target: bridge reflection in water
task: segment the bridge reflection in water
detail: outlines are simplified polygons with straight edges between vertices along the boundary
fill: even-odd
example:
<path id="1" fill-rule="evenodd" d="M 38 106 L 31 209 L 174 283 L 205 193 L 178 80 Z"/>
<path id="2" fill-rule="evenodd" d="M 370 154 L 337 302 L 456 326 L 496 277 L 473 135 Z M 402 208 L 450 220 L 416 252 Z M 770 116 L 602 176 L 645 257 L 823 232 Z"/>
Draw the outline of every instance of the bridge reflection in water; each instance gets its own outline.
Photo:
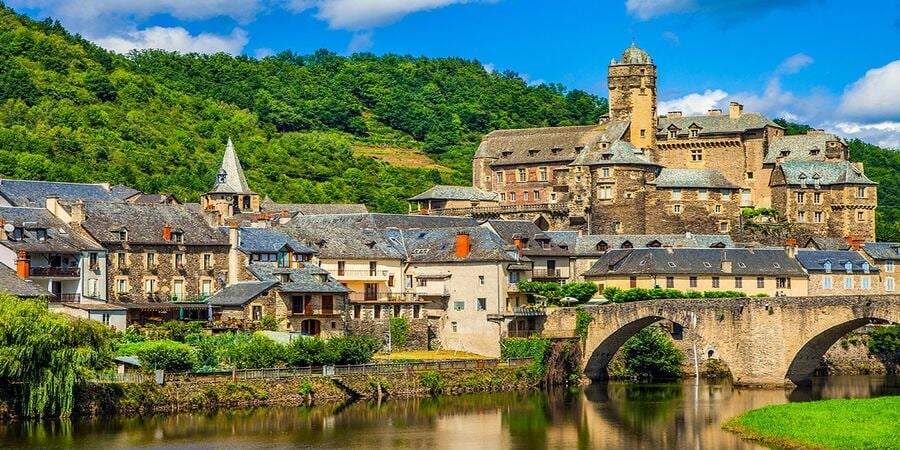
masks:
<path id="1" fill-rule="evenodd" d="M 898 377 L 855 376 L 818 379 L 811 386 L 789 390 L 751 390 L 734 388 L 730 383 L 702 383 L 695 386 L 692 381 L 660 384 L 596 383 L 578 391 L 483 394 L 419 399 L 389 400 L 379 405 L 365 402 L 307 408 L 263 408 L 125 419 L 98 419 L 85 421 L 0 424 L 0 447 L 35 447 L 119 448 L 123 447 L 216 448 L 308 447 L 313 448 L 432 448 L 437 449 L 516 448 L 739 449 L 761 448 L 720 429 L 722 422 L 745 411 L 770 404 L 828 398 L 863 397 L 900 394 Z"/>

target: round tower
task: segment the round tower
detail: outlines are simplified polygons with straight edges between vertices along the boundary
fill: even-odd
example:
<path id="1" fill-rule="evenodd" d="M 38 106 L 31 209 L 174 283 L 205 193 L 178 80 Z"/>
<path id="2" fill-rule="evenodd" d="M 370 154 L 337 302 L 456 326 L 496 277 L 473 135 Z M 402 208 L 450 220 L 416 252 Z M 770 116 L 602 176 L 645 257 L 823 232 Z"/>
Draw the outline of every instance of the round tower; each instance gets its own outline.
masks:
<path id="1" fill-rule="evenodd" d="M 631 121 L 630 131 L 627 136 L 630 142 L 637 147 L 650 149 L 655 148 L 655 140 L 657 117 L 657 76 L 656 67 L 648 53 L 633 43 L 623 53 L 620 61 L 612 60 L 609 65 L 608 70 L 609 104 L 609 115 L 611 120 Z"/>

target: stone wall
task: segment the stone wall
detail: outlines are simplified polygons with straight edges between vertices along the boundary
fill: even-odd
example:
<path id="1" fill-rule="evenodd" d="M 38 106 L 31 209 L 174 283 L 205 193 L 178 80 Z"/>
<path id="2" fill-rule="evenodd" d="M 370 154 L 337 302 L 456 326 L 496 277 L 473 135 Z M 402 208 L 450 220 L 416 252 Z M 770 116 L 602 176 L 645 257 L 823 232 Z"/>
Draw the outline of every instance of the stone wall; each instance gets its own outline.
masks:
<path id="1" fill-rule="evenodd" d="M 346 328 L 346 334 L 353 336 L 370 336 L 383 341 L 390 332 L 390 314 L 382 314 L 381 318 L 375 319 L 371 316 L 367 316 L 363 319 L 354 319 L 347 321 Z M 409 330 L 407 334 L 406 341 L 405 350 L 429 350 L 429 337 L 431 332 L 428 322 L 423 312 L 419 319 L 415 318 L 410 315 L 405 313 L 401 314 L 406 318 Z M 392 350 L 400 350 L 396 348 Z"/>
<path id="2" fill-rule="evenodd" d="M 201 280 L 211 281 L 210 295 L 222 288 L 227 279 L 229 246 L 203 246 L 172 244 L 168 245 L 144 245 L 124 243 L 104 243 L 109 251 L 108 288 L 110 301 L 121 299 L 117 287 L 119 278 L 127 280 L 128 290 L 128 298 L 134 301 L 146 301 L 144 280 L 151 279 L 155 280 L 155 290 L 161 301 L 167 301 L 174 292 L 174 279 L 183 280 L 184 299 L 197 299 L 201 294 Z M 125 252 L 127 264 L 124 268 L 118 266 L 118 256 L 119 252 Z M 147 267 L 147 252 L 155 253 L 155 265 Z M 183 254 L 183 263 L 181 267 L 175 267 L 175 253 Z M 211 268 L 204 268 L 203 261 L 206 254 L 211 255 Z"/>

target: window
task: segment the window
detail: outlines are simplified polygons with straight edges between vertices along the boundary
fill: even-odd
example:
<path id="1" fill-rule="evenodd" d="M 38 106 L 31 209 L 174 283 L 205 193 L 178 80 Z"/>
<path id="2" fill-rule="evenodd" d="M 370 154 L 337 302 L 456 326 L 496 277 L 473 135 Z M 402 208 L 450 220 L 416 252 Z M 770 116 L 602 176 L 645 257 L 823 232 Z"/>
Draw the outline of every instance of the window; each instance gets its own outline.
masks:
<path id="1" fill-rule="evenodd" d="M 853 269 L 852 266 L 852 262 L 848 261 L 844 264 L 845 271 L 848 273 L 852 273 Z"/>
<path id="2" fill-rule="evenodd" d="M 823 279 L 822 286 L 823 284 L 823 289 L 832 289 L 833 286 L 832 281 L 832 277 L 830 276 L 824 276 Z"/>
<path id="3" fill-rule="evenodd" d="M 894 291 L 895 287 L 895 281 L 893 277 L 889 277 L 885 279 L 885 290 L 890 292 Z"/>
<path id="4" fill-rule="evenodd" d="M 817 223 L 822 223 L 822 213 L 818 211 L 817 211 L 815 212 L 814 213 L 814 222 Z"/>
<path id="5" fill-rule="evenodd" d="M 463 311 L 465 302 L 463 301 L 455 301 L 454 304 L 454 309 L 457 311 Z"/>
<path id="6" fill-rule="evenodd" d="M 508 194 L 508 198 L 510 202 L 515 202 L 516 200 L 516 194 L 515 192 L 511 192 Z"/>
<path id="7" fill-rule="evenodd" d="M 381 307 L 378 305 L 374 305 L 373 308 L 373 315 L 375 319 L 380 319 L 381 317 Z"/>
<path id="8" fill-rule="evenodd" d="M 805 223 L 805 212 L 803 211 L 798 211 L 797 214 L 797 222 L 800 223 Z"/>
<path id="9" fill-rule="evenodd" d="M 496 174 L 496 179 L 499 185 L 504 183 L 504 172 L 500 171 L 497 171 Z"/>
<path id="10" fill-rule="evenodd" d="M 776 288 L 783 289 L 789 288 L 791 287 L 790 278 L 783 277 L 780 277 L 776 278 Z"/>
<path id="11" fill-rule="evenodd" d="M 601 169 L 601 173 L 603 178 L 609 178 L 610 174 L 610 169 L 605 167 Z"/>
<path id="12" fill-rule="evenodd" d="M 853 280 L 852 276 L 845 276 L 844 279 L 844 288 L 847 289 L 853 289 Z"/>
<path id="13" fill-rule="evenodd" d="M 707 189 L 699 189 L 698 192 L 698 199 L 701 200 L 707 200 L 708 198 L 708 193 Z"/>
<path id="14" fill-rule="evenodd" d="M 671 190 L 671 196 L 672 200 L 681 200 L 681 190 L 680 188 L 676 188 Z"/>
<path id="15" fill-rule="evenodd" d="M 542 181 L 547 181 L 547 167 L 541 167 L 539 170 L 539 180 Z"/>
<path id="16" fill-rule="evenodd" d="M 757 277 L 757 288 L 761 288 L 759 289 L 765 288 L 765 278 L 763 277 Z"/>
<path id="17" fill-rule="evenodd" d="M 202 259 L 202 261 L 203 269 L 208 270 L 212 269 L 213 264 L 212 255 L 210 254 L 203 254 Z"/>
<path id="18" fill-rule="evenodd" d="M 503 202 L 507 201 L 506 200 L 506 193 L 500 193 L 500 200 Z"/>
<path id="19" fill-rule="evenodd" d="M 747 175 L 747 179 L 752 179 L 754 178 L 752 170 L 751 172 L 747 172 L 746 175 Z"/>
<path id="20" fill-rule="evenodd" d="M 857 190 L 856 197 L 859 198 L 866 198 L 866 188 L 864 187 L 858 187 Z"/>
<path id="21" fill-rule="evenodd" d="M 156 254 L 152 252 L 148 252 L 145 256 L 146 266 L 148 268 L 152 268 L 156 266 Z"/>
<path id="22" fill-rule="evenodd" d="M 639 133 L 642 138 L 646 136 L 646 130 L 644 129 L 640 129 Z"/>
<path id="23" fill-rule="evenodd" d="M 821 194 L 822 193 L 817 192 L 813 193 L 813 203 L 819 205 L 817 204 L 821 204 Z"/>
<path id="24" fill-rule="evenodd" d="M 337 275 L 340 276 L 344 276 L 345 274 L 345 269 L 346 265 L 345 261 L 337 261 Z"/>
<path id="25" fill-rule="evenodd" d="M 290 274 L 284 273 L 280 274 L 279 275 L 279 279 L 281 283 L 289 283 L 290 281 Z"/>
<path id="26" fill-rule="evenodd" d="M 554 192 L 553 191 L 550 195 L 550 201 L 552 202 L 556 202 L 557 200 L 557 194 Z"/>
<path id="27" fill-rule="evenodd" d="M 622 223 L 619 221 L 615 221 L 613 224 L 614 231 L 617 233 L 621 233 L 622 231 Z"/>
<path id="28" fill-rule="evenodd" d="M 630 288 L 636 288 L 637 286 L 637 277 L 635 276 L 630 276 L 629 279 L 629 284 Z"/>
<path id="29" fill-rule="evenodd" d="M 128 284 L 127 279 L 117 279 L 116 282 L 116 292 L 120 294 L 124 294 L 128 292 Z"/>
<path id="30" fill-rule="evenodd" d="M 98 253 L 92 251 L 89 255 L 89 266 L 90 270 L 97 270 L 99 266 L 98 261 L 99 257 Z"/>
<path id="31" fill-rule="evenodd" d="M 458 327 L 457 322 L 453 321 L 455 322 L 451 322 L 451 329 L 454 333 L 458 331 Z"/>
<path id="32" fill-rule="evenodd" d="M 106 313 L 103 313 L 101 317 L 103 325 L 109 326 L 110 324 L 110 314 Z"/>
<path id="33" fill-rule="evenodd" d="M 518 170 L 518 180 L 519 182 L 523 182 L 527 181 L 527 177 L 526 170 L 527 169 L 521 168 L 519 169 Z"/>
<path id="34" fill-rule="evenodd" d="M 377 262 L 375 261 L 370 261 L 369 264 L 369 276 L 376 276 L 377 272 Z"/>
<path id="35" fill-rule="evenodd" d="M 696 138 L 699 137 L 699 130 L 697 129 L 691 129 L 690 131 L 690 135 L 692 138 Z"/>
<path id="36" fill-rule="evenodd" d="M 418 279 L 417 280 L 417 286 L 420 287 L 427 287 L 427 279 L 425 278 L 420 278 Z"/>
<path id="37" fill-rule="evenodd" d="M 182 253 L 175 253 L 173 256 L 174 261 L 174 265 L 176 269 L 184 269 L 184 254 Z"/>
<path id="38" fill-rule="evenodd" d="M 601 252 L 605 252 L 607 251 L 609 247 L 607 243 L 604 241 L 600 241 L 596 246 L 597 251 Z"/>
<path id="39" fill-rule="evenodd" d="M 696 276 L 693 276 L 689 277 L 689 287 L 694 288 L 696 288 L 698 283 L 698 280 Z"/>
<path id="40" fill-rule="evenodd" d="M 671 139 L 675 139 L 677 136 L 677 130 L 670 130 L 669 133 L 669 138 Z"/>
<path id="41" fill-rule="evenodd" d="M 600 186 L 598 189 L 598 198 L 601 199 L 611 199 L 612 197 L 612 187 L 610 186 Z"/>
<path id="42" fill-rule="evenodd" d="M 41 241 L 46 241 L 47 237 L 47 230 L 42 228 L 40 228 L 35 230 L 36 236 L 37 239 Z"/>
<path id="43" fill-rule="evenodd" d="M 202 296 L 208 296 L 212 294 L 212 281 L 207 279 L 208 280 L 202 280 L 201 283 L 201 287 L 200 292 Z"/>
<path id="44" fill-rule="evenodd" d="M 89 279 L 88 281 L 87 296 L 92 297 L 99 297 L 98 283 L 98 279 Z"/>
<path id="45" fill-rule="evenodd" d="M 393 317 L 399 317 L 401 314 L 401 309 L 400 305 L 394 305 L 393 308 Z"/>
<path id="46" fill-rule="evenodd" d="M 119 268 L 126 268 L 127 266 L 127 258 L 126 253 L 122 252 L 118 252 L 116 255 L 116 260 L 118 269 Z"/>
<path id="47" fill-rule="evenodd" d="M 682 209 L 680 204 L 677 204 L 673 206 L 673 212 L 676 214 L 681 214 L 682 210 Z"/>
<path id="48" fill-rule="evenodd" d="M 252 308 L 252 320 L 256 321 L 260 321 L 262 318 L 262 306 L 258 305 L 253 305 Z"/>
<path id="49" fill-rule="evenodd" d="M 730 190 L 722 190 L 721 193 L 721 199 L 724 201 L 729 201 L 730 199 L 731 194 Z"/>
<path id="50" fill-rule="evenodd" d="M 171 234 L 171 238 L 173 242 L 182 243 L 184 242 L 183 236 L 183 232 L 179 231 L 173 231 Z M 249 198 L 245 199 L 249 201 Z M 248 206 L 245 208 L 249 208 L 249 204 Z"/>
<path id="51" fill-rule="evenodd" d="M 870 289 L 870 277 L 866 276 L 862 276 L 860 282 L 861 280 L 861 289 Z"/>
<path id="52" fill-rule="evenodd" d="M 865 213 L 862 211 L 858 211 L 857 214 L 857 221 L 861 221 L 860 222 L 865 220 Z"/>
<path id="53" fill-rule="evenodd" d="M 721 205 L 717 204 L 714 209 L 715 213 L 721 213 L 722 209 Z"/>
<path id="54" fill-rule="evenodd" d="M 862 265 L 862 269 L 864 273 L 869 273 L 870 269 L 870 267 L 868 263 L 867 262 L 863 262 Z"/>
<path id="55" fill-rule="evenodd" d="M 719 288 L 720 286 L 720 278 L 716 276 L 712 277 L 712 287 L 715 288 Z"/>
<path id="56" fill-rule="evenodd" d="M 529 192 L 527 191 L 525 191 L 522 193 L 523 201 L 528 201 L 529 199 Z"/>
<path id="57" fill-rule="evenodd" d="M 173 296 L 178 300 L 184 300 L 184 281 L 180 279 L 175 279 L 177 280 L 173 280 Z"/>
<path id="58" fill-rule="evenodd" d="M 892 260 L 886 260 L 885 263 L 885 271 L 889 273 L 893 273 L 894 271 L 894 261 Z"/>
<path id="59" fill-rule="evenodd" d="M 116 239 L 120 241 L 127 241 L 127 230 L 120 230 L 113 233 Z"/>
<path id="60" fill-rule="evenodd" d="M 533 190 L 533 198 L 535 201 L 539 201 L 540 199 L 540 191 L 535 190 L 534 192 Z"/>
<path id="61" fill-rule="evenodd" d="M 695 162 L 699 162 L 703 160 L 703 153 L 702 149 L 693 149 L 690 151 L 691 161 Z M 692 130 L 692 137 L 696 137 L 694 134 L 697 130 Z"/>
<path id="62" fill-rule="evenodd" d="M 803 192 L 797 192 L 796 195 L 797 203 L 804 203 L 805 199 L 805 193 Z"/>
<path id="63" fill-rule="evenodd" d="M 477 298 L 476 301 L 476 311 L 485 311 L 486 309 L 486 298 Z"/>
<path id="64" fill-rule="evenodd" d="M 735 283 L 735 288 L 742 288 L 743 286 L 743 281 L 742 277 L 735 277 L 734 281 Z"/>
<path id="65" fill-rule="evenodd" d="M 413 305 L 413 318 L 418 318 L 420 317 L 420 313 L 421 307 L 420 305 Z"/>
<path id="66" fill-rule="evenodd" d="M 155 280 L 153 279 L 146 279 L 144 283 L 144 288 L 145 293 L 150 294 L 154 292 L 155 292 L 155 286 L 156 288 Z"/>
<path id="67" fill-rule="evenodd" d="M 483 275 L 479 275 L 478 277 L 479 281 L 479 285 L 485 285 L 485 276 Z"/>
<path id="68" fill-rule="evenodd" d="M 674 288 L 674 277 L 670 276 L 667 276 L 666 279 L 666 288 L 670 289 Z"/>
<path id="69" fill-rule="evenodd" d="M 362 306 L 357 304 L 358 305 L 354 305 L 353 311 L 353 315 L 354 319 L 360 319 L 361 317 L 361 310 Z"/>

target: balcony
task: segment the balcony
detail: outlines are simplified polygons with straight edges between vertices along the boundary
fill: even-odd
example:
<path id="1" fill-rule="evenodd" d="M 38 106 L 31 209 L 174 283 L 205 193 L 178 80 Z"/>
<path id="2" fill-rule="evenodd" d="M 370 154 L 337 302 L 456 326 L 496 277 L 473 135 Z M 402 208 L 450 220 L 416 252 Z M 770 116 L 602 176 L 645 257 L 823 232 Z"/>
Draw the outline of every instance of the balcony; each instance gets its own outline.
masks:
<path id="1" fill-rule="evenodd" d="M 54 299 L 51 299 L 51 302 L 68 303 L 80 303 L 81 299 L 81 295 L 77 293 L 56 293 Z"/>
<path id="2" fill-rule="evenodd" d="M 553 279 L 568 278 L 568 271 L 564 271 L 561 269 L 541 269 L 535 268 L 532 272 L 532 279 Z"/>
<path id="3" fill-rule="evenodd" d="M 389 303 L 395 303 L 412 302 L 417 303 L 428 302 L 412 292 L 400 293 L 401 292 L 387 293 L 379 292 L 374 295 L 365 293 L 356 292 L 349 294 L 349 301 L 354 302 Z"/>
<path id="4" fill-rule="evenodd" d="M 519 284 L 518 282 L 512 283 L 514 282 L 509 282 L 511 283 L 508 283 L 507 291 L 510 292 L 519 292 Z"/>
<path id="5" fill-rule="evenodd" d="M 440 285 L 430 286 L 418 286 L 414 288 L 410 291 L 405 294 L 410 295 L 420 297 L 450 297 L 449 287 L 445 284 L 441 283 Z"/>
<path id="6" fill-rule="evenodd" d="M 70 278 L 80 278 L 80 270 L 76 267 L 71 268 L 57 267 L 31 267 L 28 274 L 32 277 L 47 277 Z"/>
<path id="7" fill-rule="evenodd" d="M 345 270 L 341 271 L 339 270 L 334 272 L 336 279 L 341 280 L 387 280 L 389 276 L 389 270 L 377 270 L 373 271 L 369 270 Z"/>
<path id="8" fill-rule="evenodd" d="M 539 305 L 535 305 L 533 306 L 519 306 L 513 308 L 512 315 L 517 316 L 546 316 L 546 307 Z"/>

